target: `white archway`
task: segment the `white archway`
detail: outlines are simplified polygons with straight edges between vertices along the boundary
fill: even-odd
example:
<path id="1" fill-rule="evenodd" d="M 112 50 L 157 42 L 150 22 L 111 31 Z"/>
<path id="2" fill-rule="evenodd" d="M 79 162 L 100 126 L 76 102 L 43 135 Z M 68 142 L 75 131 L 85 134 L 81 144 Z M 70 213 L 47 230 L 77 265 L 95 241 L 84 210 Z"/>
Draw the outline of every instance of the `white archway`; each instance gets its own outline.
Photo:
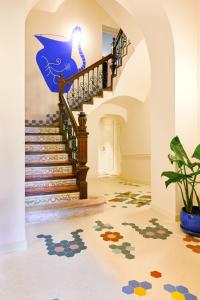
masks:
<path id="1" fill-rule="evenodd" d="M 152 194 L 152 207 L 174 219 L 176 214 L 176 200 L 175 187 L 167 191 L 166 190 L 160 175 L 164 169 L 168 169 L 168 164 L 167 157 L 169 146 L 169 142 L 175 133 L 175 62 L 174 43 L 170 24 L 163 8 L 158 0 L 107 0 L 96 0 L 113 18 L 128 35 L 134 43 L 135 35 L 131 20 L 139 26 L 144 36 L 147 46 L 149 54 L 151 67 L 151 89 L 150 93 L 151 109 L 151 172 Z"/>
<path id="2" fill-rule="evenodd" d="M 2 46 L 1 51 L 3 59 L 1 68 L 5 71 L 1 74 L 1 95 L 4 100 L 2 108 L 2 124 L 1 128 L 2 136 L 1 173 L 3 177 L 0 184 L 1 194 L 0 237 L 1 235 L 0 247 L 0 251 L 11 251 L 25 248 L 24 188 L 24 108 L 25 104 L 24 97 L 24 75 L 22 71 L 24 68 L 24 39 L 25 23 L 26 17 L 31 8 L 39 1 L 37 0 L 24 0 L 19 3 L 15 1 L 3 1 L 0 13 L 0 18 L 2 26 L 0 28 Z M 153 207 L 165 212 L 174 219 L 175 215 L 175 190 L 173 189 L 166 191 L 163 183 L 160 178 L 161 170 L 168 169 L 167 154 L 169 141 L 174 134 L 175 130 L 174 97 L 174 48 L 170 25 L 163 8 L 158 0 L 98 0 L 98 3 L 106 10 L 112 9 L 110 13 L 133 41 L 135 37 L 132 32 L 133 24 L 138 24 L 141 29 L 146 41 L 150 57 L 151 65 L 151 92 L 150 96 L 152 103 L 151 113 L 152 135 L 151 140 L 152 150 L 152 183 Z"/>

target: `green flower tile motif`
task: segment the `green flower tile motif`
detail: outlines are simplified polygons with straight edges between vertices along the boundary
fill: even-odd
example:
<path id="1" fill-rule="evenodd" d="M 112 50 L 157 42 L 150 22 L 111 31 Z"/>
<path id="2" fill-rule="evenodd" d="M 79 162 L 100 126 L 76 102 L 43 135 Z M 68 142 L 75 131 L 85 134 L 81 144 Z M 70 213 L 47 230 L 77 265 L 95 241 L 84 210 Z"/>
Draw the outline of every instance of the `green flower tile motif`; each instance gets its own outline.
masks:
<path id="1" fill-rule="evenodd" d="M 127 200 L 126 198 L 114 198 L 110 200 L 108 201 L 110 202 L 123 202 Z"/>
<path id="2" fill-rule="evenodd" d="M 142 207 L 146 205 L 150 205 L 151 200 L 142 199 L 138 198 L 140 199 L 134 199 L 126 202 L 126 204 L 132 204 L 137 206 L 135 207 Z"/>
<path id="3" fill-rule="evenodd" d="M 127 191 L 129 192 L 119 193 L 115 193 L 116 195 L 116 197 L 129 198 L 134 198 L 140 195 L 138 193 L 134 193 Z"/>
<path id="4" fill-rule="evenodd" d="M 131 255 L 131 251 L 134 251 L 135 249 L 136 248 L 132 247 L 130 243 L 126 242 L 122 243 L 121 245 L 117 245 L 113 244 L 109 245 L 109 249 L 110 247 L 114 253 L 119 254 L 124 254 L 124 256 L 128 259 L 134 259 L 135 257 L 132 253 Z"/>
<path id="5" fill-rule="evenodd" d="M 102 222 L 98 220 L 94 222 L 98 225 L 96 225 L 93 227 L 95 230 L 96 231 L 101 231 L 105 229 L 114 229 L 114 227 L 109 224 L 105 224 Z"/>
<path id="6" fill-rule="evenodd" d="M 84 242 L 80 236 L 80 233 L 84 231 L 81 229 L 77 229 L 71 233 L 73 240 L 69 241 L 67 240 L 63 240 L 59 242 L 55 243 L 52 235 L 47 235 L 41 234 L 36 236 L 39 238 L 41 238 L 45 240 L 47 250 L 49 255 L 54 255 L 61 256 L 72 257 L 77 254 L 86 249 L 88 248 L 86 247 Z"/>
<path id="7" fill-rule="evenodd" d="M 122 225 L 127 226 L 131 226 L 131 227 L 145 238 L 159 239 L 163 240 L 168 238 L 173 233 L 163 226 L 158 223 L 158 219 L 154 218 L 148 222 L 155 226 L 152 227 L 148 226 L 146 228 L 142 229 L 134 223 L 122 223 Z"/>
<path id="8" fill-rule="evenodd" d="M 139 198 L 145 199 L 149 199 L 150 200 L 151 199 L 151 195 L 143 195 L 140 197 Z"/>

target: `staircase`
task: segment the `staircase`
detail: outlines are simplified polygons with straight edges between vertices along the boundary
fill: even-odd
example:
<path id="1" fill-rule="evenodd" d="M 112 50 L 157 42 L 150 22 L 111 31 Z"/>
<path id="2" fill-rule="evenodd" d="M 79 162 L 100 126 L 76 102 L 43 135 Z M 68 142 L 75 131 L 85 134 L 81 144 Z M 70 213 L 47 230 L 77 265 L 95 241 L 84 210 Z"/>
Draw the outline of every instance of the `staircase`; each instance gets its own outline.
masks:
<path id="1" fill-rule="evenodd" d="M 88 134 L 86 125 L 87 121 L 87 117 L 83 111 L 83 104 L 92 104 L 95 98 L 102 98 L 104 91 L 112 91 L 113 83 L 113 78 L 117 76 L 117 70 L 122 64 L 122 59 L 127 53 L 129 42 L 121 29 L 117 37 L 113 42 L 113 52 L 102 59 L 66 80 L 63 79 L 61 73 L 59 83 L 59 108 L 60 114 L 58 124 L 53 126 L 25 126 L 25 149 L 26 153 L 25 160 L 25 188 L 26 222 L 35 222 L 50 221 L 65 218 L 72 215 L 79 215 L 85 212 L 94 212 L 93 208 L 101 208 L 105 200 L 99 199 L 88 199 L 87 190 L 87 183 L 86 179 L 88 170 L 87 161 L 87 142 Z M 78 120 L 78 124 L 74 117 L 72 111 L 79 111 Z"/>

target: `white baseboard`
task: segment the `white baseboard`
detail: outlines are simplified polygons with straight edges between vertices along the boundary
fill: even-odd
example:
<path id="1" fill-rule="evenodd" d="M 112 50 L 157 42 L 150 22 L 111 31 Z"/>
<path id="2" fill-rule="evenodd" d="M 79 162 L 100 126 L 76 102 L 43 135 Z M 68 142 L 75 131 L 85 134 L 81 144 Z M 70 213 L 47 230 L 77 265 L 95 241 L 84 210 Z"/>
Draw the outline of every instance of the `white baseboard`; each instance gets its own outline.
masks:
<path id="1" fill-rule="evenodd" d="M 2 245 L 0 247 L 0 254 L 4 254 L 14 252 L 21 251 L 25 251 L 27 248 L 27 244 L 26 240 L 22 241 L 21 241 L 13 243 Z"/>

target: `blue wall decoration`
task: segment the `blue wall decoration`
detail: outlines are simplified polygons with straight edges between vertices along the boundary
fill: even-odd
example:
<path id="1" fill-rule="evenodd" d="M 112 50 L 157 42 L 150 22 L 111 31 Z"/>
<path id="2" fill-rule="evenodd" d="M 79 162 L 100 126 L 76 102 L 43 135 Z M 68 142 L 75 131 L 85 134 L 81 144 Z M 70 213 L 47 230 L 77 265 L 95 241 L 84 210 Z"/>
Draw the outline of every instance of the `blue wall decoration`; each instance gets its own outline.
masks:
<path id="1" fill-rule="evenodd" d="M 47 85 L 52 92 L 59 92 L 59 87 L 58 83 L 59 75 L 62 74 L 64 79 L 67 79 L 86 68 L 86 60 L 81 47 L 81 43 L 80 39 L 81 33 L 81 29 L 78 25 L 73 29 L 70 40 L 66 41 L 57 40 L 52 38 L 47 37 L 43 35 L 34 35 L 40 42 L 44 48 L 38 51 L 36 58 L 37 63 L 42 74 L 45 80 Z M 72 50 L 75 40 L 77 40 L 77 45 L 79 54 L 82 60 L 82 65 L 79 69 L 76 63 L 72 57 Z M 64 90 L 65 93 L 69 91 L 71 84 L 68 84 Z"/>

